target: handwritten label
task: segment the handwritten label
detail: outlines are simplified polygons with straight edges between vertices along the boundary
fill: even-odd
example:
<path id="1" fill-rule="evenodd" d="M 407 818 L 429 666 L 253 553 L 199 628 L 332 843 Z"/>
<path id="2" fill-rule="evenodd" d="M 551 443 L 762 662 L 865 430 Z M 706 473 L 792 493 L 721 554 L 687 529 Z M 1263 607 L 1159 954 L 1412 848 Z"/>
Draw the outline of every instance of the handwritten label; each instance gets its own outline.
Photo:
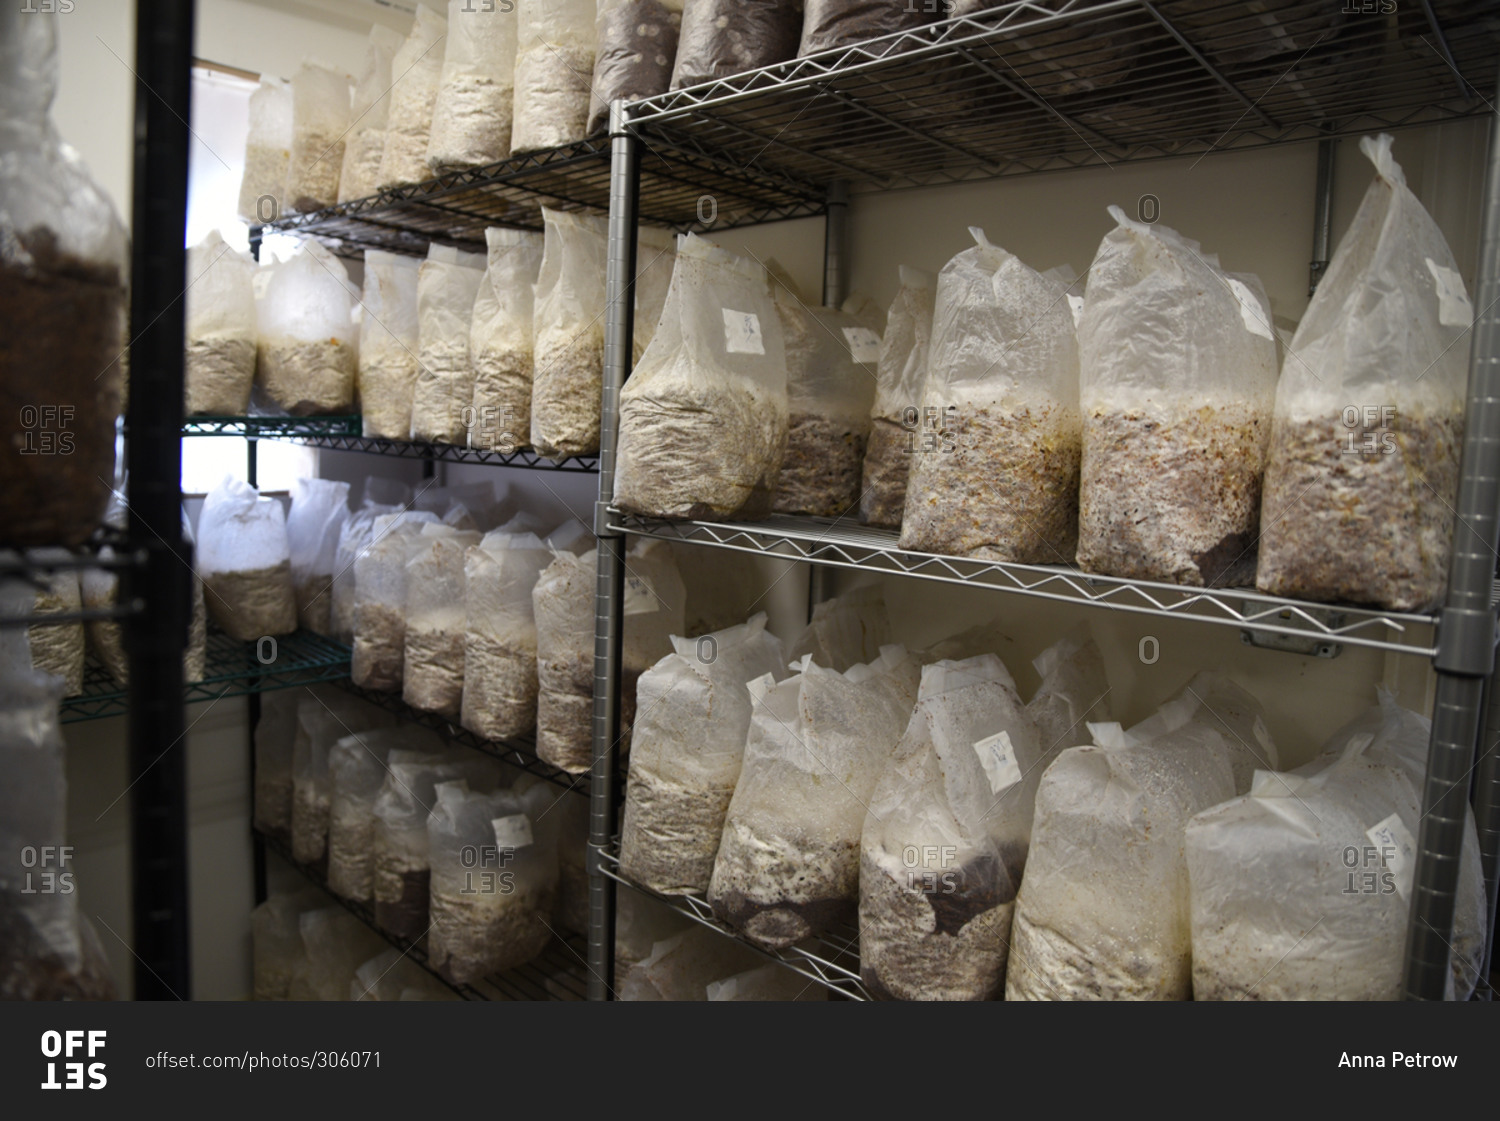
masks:
<path id="1" fill-rule="evenodd" d="M 1369 829 L 1366 834 L 1370 841 L 1379 851 L 1385 865 L 1394 875 L 1396 892 L 1404 902 L 1408 899 L 1414 875 L 1415 840 L 1398 815 L 1394 813 Z"/>
<path id="2" fill-rule="evenodd" d="M 1071 294 L 1068 294 L 1067 298 L 1075 326 L 1076 327 L 1081 319 L 1083 312 L 1085 302 L 1084 297 Z"/>
<path id="3" fill-rule="evenodd" d="M 622 611 L 625 616 L 653 613 L 658 610 L 658 600 L 649 583 L 643 577 L 627 574 L 625 578 Z"/>
<path id="4" fill-rule="evenodd" d="M 723 307 L 722 312 L 724 322 L 726 353 L 765 355 L 760 323 L 757 314 L 738 311 Z"/>
<path id="5" fill-rule="evenodd" d="M 986 774 L 993 794 L 997 796 L 1021 780 L 1022 772 L 1015 757 L 1014 748 L 1008 733 L 1001 732 L 974 743 L 974 750 Z"/>
<path id="6" fill-rule="evenodd" d="M 842 329 L 854 361 L 861 364 L 873 363 L 878 360 L 881 343 L 880 336 L 867 327 L 846 327 Z"/>
<path id="7" fill-rule="evenodd" d="M 1256 295 L 1247 285 L 1235 278 L 1226 278 L 1231 289 L 1239 302 L 1242 320 L 1247 330 L 1270 341 L 1275 341 L 1266 311 Z"/>
<path id="8" fill-rule="evenodd" d="M 1469 327 L 1473 321 L 1473 309 L 1460 274 L 1439 264 L 1430 258 L 1426 258 L 1426 264 L 1433 277 L 1439 304 L 1439 322 L 1444 326 Z"/>
<path id="9" fill-rule="evenodd" d="M 532 823 L 527 814 L 516 814 L 492 820 L 492 824 L 497 846 L 502 849 L 512 849 L 525 847 L 534 843 Z"/>

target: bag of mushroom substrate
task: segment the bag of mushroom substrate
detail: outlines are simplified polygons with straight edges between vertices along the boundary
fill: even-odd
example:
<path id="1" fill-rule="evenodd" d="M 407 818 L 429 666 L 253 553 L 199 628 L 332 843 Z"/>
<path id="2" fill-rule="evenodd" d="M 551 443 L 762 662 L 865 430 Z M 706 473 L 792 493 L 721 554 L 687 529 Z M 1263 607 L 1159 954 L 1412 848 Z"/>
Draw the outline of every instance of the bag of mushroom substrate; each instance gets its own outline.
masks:
<path id="1" fill-rule="evenodd" d="M 255 487 L 228 477 L 206 497 L 200 516 L 197 571 L 202 580 L 208 614 L 227 634 L 242 641 L 255 641 L 263 637 L 290 634 L 297 626 L 297 613 L 284 511 L 279 500 L 261 497 Z"/>
<path id="2" fill-rule="evenodd" d="M 877 384 L 862 472 L 860 517 L 865 523 L 885 528 L 901 528 L 911 461 L 922 432 L 921 412 L 933 323 L 936 279 L 930 272 L 904 265 L 900 267 L 901 286 L 889 310 L 877 362 Z"/>

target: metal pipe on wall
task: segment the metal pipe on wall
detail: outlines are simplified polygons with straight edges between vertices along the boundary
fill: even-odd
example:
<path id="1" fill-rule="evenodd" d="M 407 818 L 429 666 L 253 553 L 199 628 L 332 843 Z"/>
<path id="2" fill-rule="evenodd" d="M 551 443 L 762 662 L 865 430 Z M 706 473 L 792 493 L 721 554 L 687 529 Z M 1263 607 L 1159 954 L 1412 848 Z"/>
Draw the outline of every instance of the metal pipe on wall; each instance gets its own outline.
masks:
<path id="1" fill-rule="evenodd" d="M 1332 200 L 1334 187 L 1334 163 L 1338 142 L 1337 137 L 1319 141 L 1316 176 L 1313 245 L 1309 277 L 1309 297 L 1314 293 L 1329 263 Z"/>
<path id="2" fill-rule="evenodd" d="M 1500 114 L 1491 119 L 1490 160 L 1483 197 L 1483 226 L 1476 283 L 1467 406 L 1456 520 L 1446 601 L 1440 617 L 1435 665 L 1438 675 L 1406 945 L 1403 990 L 1406 999 L 1443 999 L 1448 976 L 1459 861 L 1486 681 L 1494 670 L 1496 614 L 1490 604 L 1500 523 L 1500 353 L 1500 191 Z"/>
<path id="3" fill-rule="evenodd" d="M 615 884 L 599 870 L 600 852 L 611 842 L 615 829 L 616 746 L 620 736 L 620 676 L 623 618 L 622 611 L 626 540 L 622 534 L 610 531 L 606 510 L 613 493 L 613 480 L 617 451 L 619 393 L 630 371 L 632 355 L 636 230 L 638 140 L 628 130 L 623 99 L 610 106 L 611 171 L 606 278 L 605 344 L 599 462 L 599 489 L 593 527 L 598 538 L 595 613 L 593 760 L 590 780 L 588 997 L 596 1001 L 613 997 Z"/>

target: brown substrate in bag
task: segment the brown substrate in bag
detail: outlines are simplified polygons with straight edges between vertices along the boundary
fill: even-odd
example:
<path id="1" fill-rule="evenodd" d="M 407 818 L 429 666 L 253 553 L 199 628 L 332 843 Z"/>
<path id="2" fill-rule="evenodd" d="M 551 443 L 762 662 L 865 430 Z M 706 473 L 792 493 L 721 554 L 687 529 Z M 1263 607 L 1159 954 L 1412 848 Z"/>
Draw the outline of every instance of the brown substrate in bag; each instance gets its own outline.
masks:
<path id="1" fill-rule="evenodd" d="M 633 766 L 629 773 L 621 839 L 620 869 L 623 875 L 641 885 L 665 895 L 701 894 L 709 887 L 732 789 L 709 789 L 686 785 L 660 776 L 645 767 Z"/>
<path id="2" fill-rule="evenodd" d="M 1345 426 L 1340 418 L 1295 422 L 1283 419 L 1275 421 L 1265 480 L 1264 525 L 1256 583 L 1263 592 L 1303 599 L 1367 604 L 1398 611 L 1424 611 L 1442 600 L 1453 538 L 1463 424 L 1462 415 L 1417 417 L 1402 414 L 1386 424 Z"/>
<path id="3" fill-rule="evenodd" d="M 1024 912 L 1016 914 L 1006 989 L 1006 1000 L 1155 1000 L 1172 998 L 1163 988 L 1170 985 L 1173 973 L 1161 959 L 1111 959 L 1078 945 L 1058 931 L 1031 923 Z M 1185 982 L 1190 969 L 1190 963 L 1186 959 L 1177 964 Z"/>
<path id="4" fill-rule="evenodd" d="M 493 891 L 486 891 L 476 884 L 471 892 L 450 894 L 434 891 L 431 900 L 431 924 L 428 936 L 428 955 L 436 970 L 453 983 L 472 983 L 496 972 L 525 964 L 543 950 L 552 934 L 544 917 L 552 915 L 553 891 L 527 892 L 514 885 L 509 893 L 504 890 L 503 872 L 493 873 L 497 885 Z M 472 878 L 477 881 L 487 873 L 476 870 Z"/>
<path id="5" fill-rule="evenodd" d="M 289 846 L 291 842 L 292 809 L 294 796 L 293 782 L 290 775 L 279 776 L 268 775 L 258 769 L 255 777 L 253 807 L 255 829 L 270 834 Z"/>
<path id="6" fill-rule="evenodd" d="M 508 453 L 530 446 L 533 358 L 530 350 L 503 350 L 487 348 L 473 355 L 475 424 L 469 428 L 469 446 Z"/>
<path id="7" fill-rule="evenodd" d="M 597 452 L 599 445 L 600 406 L 602 387 L 603 341 L 591 328 L 574 337 L 564 331 L 544 329 L 539 335 L 535 347 L 535 372 L 531 405 L 531 442 L 540 455 L 555 460 Z"/>
<path id="8" fill-rule="evenodd" d="M 319 792 L 311 782 L 294 784 L 292 816 L 292 855 L 297 862 L 326 869 L 330 808 L 328 796 Z"/>
<path id="9" fill-rule="evenodd" d="M 370 345 L 371 353 L 362 353 L 357 377 L 363 436 L 405 441 L 411 439 L 411 425 L 414 390 L 417 373 L 417 360 L 410 352 L 398 345 L 382 346 Z"/>
<path id="10" fill-rule="evenodd" d="M 247 412 L 256 364 L 256 344 L 253 339 L 229 337 L 204 337 L 188 340 L 184 358 L 185 396 L 185 415 L 243 416 Z"/>
<path id="11" fill-rule="evenodd" d="M 294 589 L 298 622 L 301 627 L 314 633 L 326 636 L 331 633 L 332 573 L 324 574 L 311 574 L 295 584 Z"/>
<path id="12" fill-rule="evenodd" d="M 460 715 L 465 669 L 464 635 L 462 631 L 436 630 L 420 631 L 408 625 L 405 636 L 405 657 L 402 684 L 404 701 L 414 708 L 455 719 Z"/>
<path id="13" fill-rule="evenodd" d="M 0 305 L 6 309 L 7 327 L 0 331 L 0 530 L 1 546 L 79 545 L 98 527 L 110 496 L 115 462 L 115 425 L 122 401 L 120 328 L 126 296 L 113 271 L 58 254 L 51 231 L 34 231 L 21 241 L 36 263 L 31 269 L 0 263 Z"/>
<path id="14" fill-rule="evenodd" d="M 78 966 L 72 966 L 42 937 L 22 910 L 10 899 L 0 895 L 0 1001 L 93 1001 L 118 999 L 107 961 L 91 931 L 80 929 Z"/>
<path id="15" fill-rule="evenodd" d="M 838 517 L 850 511 L 858 503 L 866 438 L 864 422 L 856 425 L 830 420 L 820 414 L 793 414 L 789 419 L 787 446 L 778 480 L 773 510 L 778 513 Z"/>
<path id="16" fill-rule="evenodd" d="M 464 675 L 461 711 L 462 726 L 486 739 L 501 740 L 520 735 L 533 729 L 537 725 L 538 677 L 534 650 L 517 650 L 492 637 L 470 631 L 464 638 Z"/>
<path id="17" fill-rule="evenodd" d="M 876 418 L 873 422 L 863 461 L 860 507 L 860 521 L 875 527 L 897 529 L 901 528 L 914 440 L 914 432 L 900 424 L 884 418 Z"/>
<path id="18" fill-rule="evenodd" d="M 292 633 L 297 627 L 297 609 L 288 560 L 271 567 L 242 571 L 217 572 L 203 576 L 206 607 L 216 623 L 230 636 L 241 641 L 256 641 L 265 636 L 279 636 Z"/>
<path id="19" fill-rule="evenodd" d="M 405 618 L 403 612 L 379 603 L 358 603 L 355 610 L 355 633 L 351 656 L 351 679 L 355 685 L 376 691 L 396 692 L 401 690 L 405 653 Z"/>
<path id="20" fill-rule="evenodd" d="M 415 941 L 428 931 L 429 919 L 430 868 L 402 869 L 391 866 L 391 862 L 377 855 L 373 881 L 375 897 L 375 916 L 377 924 L 390 934 Z"/>
<path id="21" fill-rule="evenodd" d="M 337 338 L 309 342 L 286 341 L 275 344 L 263 342 L 259 348 L 256 381 L 273 403 L 293 416 L 321 415 L 347 413 L 353 407 L 356 366 L 353 348 Z"/>
<path id="22" fill-rule="evenodd" d="M 844 839 L 832 844 L 815 836 L 763 835 L 743 821 L 731 819 L 724 828 L 713 870 L 708 899 L 716 915 L 758 945 L 781 950 L 838 922 L 854 918 L 857 910 L 859 862 L 857 841 Z"/>

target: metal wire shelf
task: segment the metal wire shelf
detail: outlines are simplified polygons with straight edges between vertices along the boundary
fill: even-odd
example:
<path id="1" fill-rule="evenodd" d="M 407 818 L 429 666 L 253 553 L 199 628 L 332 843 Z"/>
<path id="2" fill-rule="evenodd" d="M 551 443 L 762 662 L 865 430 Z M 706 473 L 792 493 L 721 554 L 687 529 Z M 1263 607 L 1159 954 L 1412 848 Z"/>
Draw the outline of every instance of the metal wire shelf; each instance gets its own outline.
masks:
<path id="1" fill-rule="evenodd" d="M 340 436 L 359 436 L 362 430 L 362 418 L 358 415 L 301 417 L 283 416 L 191 416 L 183 421 L 182 436 L 225 436 L 251 438 L 287 439 L 301 437 Z"/>
<path id="2" fill-rule="evenodd" d="M 312 235 L 334 242 L 333 248 L 349 254 L 372 248 L 423 256 L 432 242 L 484 252 L 486 226 L 542 229 L 541 207 L 608 212 L 611 146 L 607 136 L 599 135 L 569 144 L 511 157 L 485 167 L 448 174 L 306 214 L 288 215 L 261 227 L 261 232 Z M 651 142 L 641 159 L 640 219 L 652 224 L 680 229 L 737 226 L 821 214 L 826 208 L 824 188 L 755 166 L 745 167 L 703 151 L 690 141 L 680 145 L 667 138 Z M 711 208 L 701 202 L 712 198 Z"/>
<path id="3" fill-rule="evenodd" d="M 624 877 L 619 870 L 618 841 L 617 837 L 607 849 L 600 850 L 599 868 L 601 873 L 621 885 L 657 900 L 693 921 L 745 946 L 847 999 L 865 1001 L 872 999 L 859 978 L 858 932 L 852 929 L 830 931 L 782 951 L 768 950 L 744 939 L 716 918 L 706 900 L 693 896 L 665 896 L 649 890 Z"/>
<path id="4" fill-rule="evenodd" d="M 414 709 L 397 694 L 366 689 L 355 685 L 348 678 L 339 682 L 345 690 L 370 703 L 437 732 L 449 741 L 482 753 L 541 778 L 564 789 L 588 797 L 588 773 L 574 775 L 552 766 L 538 758 L 534 734 L 521 735 L 506 741 L 487 740 L 437 714 Z"/>
<path id="5" fill-rule="evenodd" d="M 540 955 L 527 964 L 474 983 L 456 983 L 443 976 L 431 963 L 426 951 L 425 940 L 413 941 L 391 934 L 378 925 L 370 906 L 340 896 L 329 888 L 325 878 L 317 869 L 295 861 L 286 842 L 273 834 L 257 830 L 256 834 L 270 850 L 444 986 L 466 1000 L 489 1001 L 585 1000 L 587 988 L 583 973 L 586 968 L 583 940 L 578 935 L 557 933 Z"/>
<path id="6" fill-rule="evenodd" d="M 628 107 L 629 120 L 645 140 L 711 152 L 752 152 L 756 169 L 808 181 L 847 180 L 857 189 L 889 189 L 1182 156 L 1413 126 L 1486 114 L 1493 96 L 1500 23 L 1493 6 L 1434 0 L 1366 12 L 1325 0 L 1288 0 L 1254 5 L 1226 0 L 1012 0 L 988 10 L 645 99 Z"/>
<path id="7" fill-rule="evenodd" d="M 597 455 L 571 456 L 555 462 L 529 450 L 505 452 L 451 445 L 360 436 L 357 432 L 351 435 L 333 434 L 292 434 L 282 438 L 306 445 L 338 450 L 407 458 L 419 458 L 452 462 L 581 473 L 598 473 Z"/>
<path id="8" fill-rule="evenodd" d="M 1205 589 L 1087 574 L 1072 567 L 1025 565 L 967 559 L 900 550 L 898 534 L 835 519 L 776 516 L 749 525 L 696 521 L 672 522 L 629 515 L 610 508 L 610 526 L 622 532 L 867 571 L 882 572 L 968 586 L 977 586 L 1069 603 L 1083 603 L 1114 610 L 1228 626 L 1261 635 L 1308 639 L 1426 657 L 1436 654 L 1434 616 L 1380 611 L 1343 605 L 1315 604 L 1270 597 L 1250 589 Z"/>

